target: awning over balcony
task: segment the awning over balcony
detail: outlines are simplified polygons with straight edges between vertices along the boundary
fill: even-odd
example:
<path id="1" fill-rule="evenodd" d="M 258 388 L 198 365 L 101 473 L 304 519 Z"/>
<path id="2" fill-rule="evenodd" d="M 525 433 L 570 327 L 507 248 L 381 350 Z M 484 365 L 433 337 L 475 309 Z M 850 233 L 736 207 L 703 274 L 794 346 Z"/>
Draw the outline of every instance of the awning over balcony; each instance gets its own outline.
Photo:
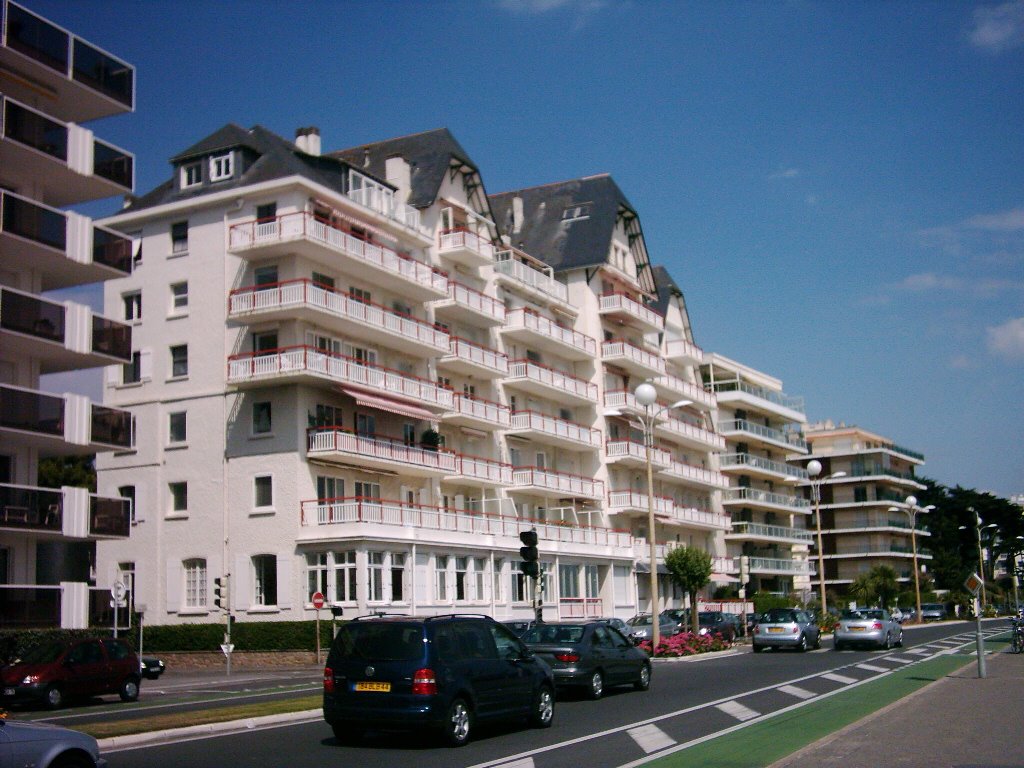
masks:
<path id="1" fill-rule="evenodd" d="M 710 576 L 710 581 L 717 583 L 739 583 L 740 579 L 730 575 L 722 573 L 713 572 Z"/>
<path id="2" fill-rule="evenodd" d="M 372 394 L 348 387 L 340 387 L 342 392 L 354 398 L 358 404 L 364 406 L 421 420 L 434 420 L 438 417 L 430 411 L 400 400 Z"/>

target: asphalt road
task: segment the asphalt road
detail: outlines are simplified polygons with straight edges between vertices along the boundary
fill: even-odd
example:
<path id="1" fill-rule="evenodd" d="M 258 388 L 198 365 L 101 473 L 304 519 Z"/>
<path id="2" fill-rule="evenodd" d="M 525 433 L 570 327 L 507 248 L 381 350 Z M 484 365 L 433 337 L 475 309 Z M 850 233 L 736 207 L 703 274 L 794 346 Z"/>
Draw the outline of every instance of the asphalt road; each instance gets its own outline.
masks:
<path id="1" fill-rule="evenodd" d="M 357 746 L 339 746 L 322 720 L 143 748 L 104 751 L 111 768 L 154 768 L 185 765 L 195 768 L 231 766 L 319 766 L 336 762 L 398 768 L 451 768 L 455 766 L 518 768 L 596 768 L 630 765 L 673 744 L 683 744 L 734 728 L 746 720 L 790 708 L 843 687 L 954 649 L 972 638 L 972 625 L 958 623 L 908 630 L 904 648 L 890 653 L 863 651 L 833 652 L 827 639 L 821 651 L 807 653 L 771 652 L 755 655 L 749 652 L 691 662 L 656 664 L 650 691 L 644 693 L 625 688 L 610 692 L 598 702 L 565 697 L 557 702 L 554 726 L 544 731 L 512 726 L 477 731 L 471 744 L 457 750 L 440 747 L 431 738 L 391 733 L 375 733 Z"/>

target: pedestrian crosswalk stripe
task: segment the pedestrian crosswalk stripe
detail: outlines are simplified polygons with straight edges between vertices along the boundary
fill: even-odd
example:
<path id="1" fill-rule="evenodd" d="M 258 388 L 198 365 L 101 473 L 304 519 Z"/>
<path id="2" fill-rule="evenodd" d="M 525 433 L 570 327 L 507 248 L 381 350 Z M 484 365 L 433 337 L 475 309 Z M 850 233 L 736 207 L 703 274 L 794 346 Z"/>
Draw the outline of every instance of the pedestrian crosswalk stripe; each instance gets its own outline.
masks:
<path id="1" fill-rule="evenodd" d="M 733 700 L 717 705 L 716 708 L 725 713 L 741 721 L 749 720 L 760 716 L 760 713 L 753 710 Z"/>
<path id="2" fill-rule="evenodd" d="M 835 673 L 825 673 L 820 677 L 844 684 L 850 684 L 858 681 L 854 678 L 853 678 Z"/>
<path id="3" fill-rule="evenodd" d="M 805 689 L 791 685 L 785 685 L 778 688 L 779 691 L 796 697 L 800 699 L 806 699 L 813 698 L 816 694 Z"/>
<path id="4" fill-rule="evenodd" d="M 676 744 L 677 742 L 656 726 L 652 724 L 648 724 L 640 727 L 629 729 L 627 732 L 647 754 L 661 750 Z"/>
<path id="5" fill-rule="evenodd" d="M 919 656 L 931 655 L 934 651 L 934 649 L 926 648 L 920 648 L 906 651 L 906 653 L 914 655 L 921 655 Z"/>
<path id="6" fill-rule="evenodd" d="M 856 665 L 858 668 L 874 672 L 885 672 L 890 671 L 888 668 L 880 667 L 868 664 L 863 663 Z"/>
<path id="7" fill-rule="evenodd" d="M 908 664 L 915 663 L 918 659 L 909 659 L 901 657 L 895 656 L 884 656 L 886 657 L 879 658 L 878 661 L 889 661 L 901 664 Z"/>
<path id="8" fill-rule="evenodd" d="M 497 768 L 535 768 L 535 764 L 532 758 L 528 757 L 522 759 L 507 763 L 500 764 Z"/>

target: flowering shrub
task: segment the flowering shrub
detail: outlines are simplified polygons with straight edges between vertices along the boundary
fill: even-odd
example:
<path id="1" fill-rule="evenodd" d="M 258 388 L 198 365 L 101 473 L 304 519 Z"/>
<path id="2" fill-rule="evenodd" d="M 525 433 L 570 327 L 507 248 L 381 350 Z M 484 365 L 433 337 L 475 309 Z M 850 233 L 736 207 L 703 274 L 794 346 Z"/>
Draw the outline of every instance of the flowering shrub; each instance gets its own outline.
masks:
<path id="1" fill-rule="evenodd" d="M 831 614 L 828 614 L 819 620 L 819 627 L 822 634 L 828 634 L 834 632 L 839 622 L 835 616 Z"/>
<path id="2" fill-rule="evenodd" d="M 661 639 L 653 655 L 659 658 L 673 658 L 729 649 L 734 645 L 719 634 L 709 635 L 701 635 L 690 632 L 685 632 L 667 638 Z M 651 655 L 651 641 L 647 640 L 639 643 L 638 648 Z"/>

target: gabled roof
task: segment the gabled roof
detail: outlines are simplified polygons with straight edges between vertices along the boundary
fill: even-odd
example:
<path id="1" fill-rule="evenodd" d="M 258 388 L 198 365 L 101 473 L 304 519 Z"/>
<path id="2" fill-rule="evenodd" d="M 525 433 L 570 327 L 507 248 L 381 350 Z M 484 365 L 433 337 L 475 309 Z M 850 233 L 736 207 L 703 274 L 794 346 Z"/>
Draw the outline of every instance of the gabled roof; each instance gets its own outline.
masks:
<path id="1" fill-rule="evenodd" d="M 192 158 L 238 147 L 247 147 L 260 153 L 260 147 L 252 132 L 234 123 L 229 123 L 174 157 L 170 158 L 170 162 L 175 163 Z"/>
<path id="2" fill-rule="evenodd" d="M 621 214 L 636 220 L 635 230 L 642 239 L 636 211 L 609 174 L 588 177 L 493 195 L 490 199 L 499 229 L 509 238 L 512 245 L 545 262 L 558 271 L 602 265 L 608 261 L 613 233 Z M 518 229 L 513 218 L 513 201 L 516 197 L 522 199 L 523 220 Z M 580 205 L 588 206 L 586 215 L 566 220 L 565 211 Z M 652 287 L 649 277 L 641 280 Z"/>
<path id="3" fill-rule="evenodd" d="M 650 306 L 655 310 L 665 316 L 668 305 L 674 296 L 682 297 L 682 292 L 674 281 L 667 269 L 662 266 L 654 266 L 653 273 L 656 290 L 656 301 Z"/>
<path id="4" fill-rule="evenodd" d="M 409 163 L 411 174 L 411 188 L 407 204 L 422 209 L 431 206 L 436 200 L 446 173 L 455 165 L 464 166 L 473 173 L 478 174 L 478 168 L 446 127 L 434 130 L 362 145 L 328 154 L 328 156 L 343 159 L 358 169 L 363 169 L 379 178 L 386 178 L 386 159 L 400 156 Z"/>

